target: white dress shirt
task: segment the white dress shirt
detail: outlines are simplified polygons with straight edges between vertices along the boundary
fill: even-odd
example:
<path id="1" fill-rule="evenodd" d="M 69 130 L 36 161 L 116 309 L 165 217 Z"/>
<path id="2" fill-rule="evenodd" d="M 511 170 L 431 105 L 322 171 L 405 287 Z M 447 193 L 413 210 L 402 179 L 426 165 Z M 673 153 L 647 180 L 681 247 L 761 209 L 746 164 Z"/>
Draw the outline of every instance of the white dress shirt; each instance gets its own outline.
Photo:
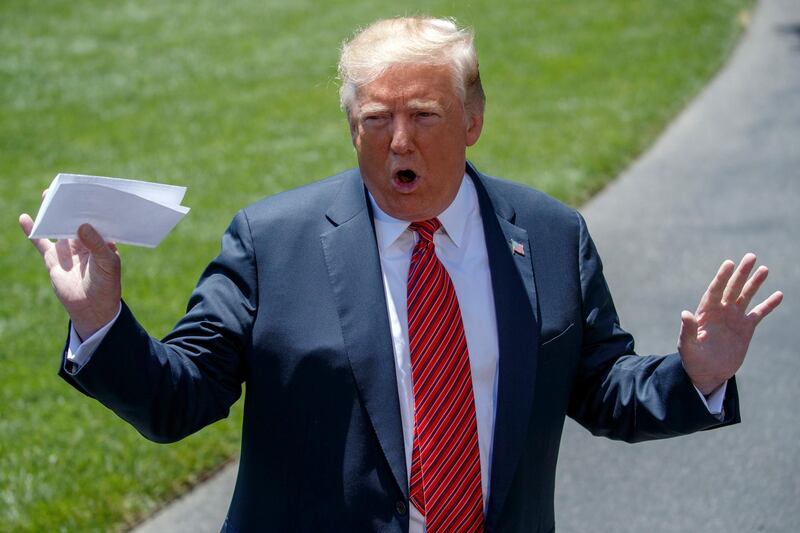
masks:
<path id="1" fill-rule="evenodd" d="M 481 481 L 485 514 L 487 508 L 495 417 L 499 350 L 496 319 L 490 273 L 483 228 L 475 187 L 471 180 L 465 176 L 455 199 L 438 217 L 442 227 L 433 236 L 436 254 L 450 276 L 459 302 L 469 355 L 474 395 L 481 469 Z M 406 297 L 408 272 L 413 248 L 418 234 L 408 229 L 409 222 L 393 218 L 381 210 L 370 194 L 374 215 L 374 220 L 394 351 L 396 373 L 408 474 L 410 481 L 410 471 L 414 423 L 414 403 L 408 334 Z M 424 533 L 424 518 L 411 503 L 410 508 L 410 533 Z"/>

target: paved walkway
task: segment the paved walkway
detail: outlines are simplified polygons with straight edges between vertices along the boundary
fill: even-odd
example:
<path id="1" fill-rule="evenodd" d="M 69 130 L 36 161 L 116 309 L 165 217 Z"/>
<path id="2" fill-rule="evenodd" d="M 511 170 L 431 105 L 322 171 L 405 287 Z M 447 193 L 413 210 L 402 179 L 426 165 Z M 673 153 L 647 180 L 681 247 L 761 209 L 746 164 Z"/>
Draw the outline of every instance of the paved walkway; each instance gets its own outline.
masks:
<path id="1" fill-rule="evenodd" d="M 697 300 L 723 258 L 739 259 L 746 251 L 754 251 L 772 270 L 763 297 L 779 287 L 786 295 L 782 306 L 762 324 L 751 346 L 749 356 L 738 376 L 743 424 L 675 440 L 630 445 L 594 438 L 570 420 L 562 442 L 556 498 L 556 520 L 559 533 L 694 532 L 796 532 L 800 523 L 800 411 L 797 407 L 800 366 L 798 317 L 800 313 L 800 30 L 800 0 L 765 0 L 759 5 L 748 31 L 729 64 L 640 160 L 583 209 L 600 252 L 623 325 L 635 334 L 638 353 L 664 353 L 675 350 L 680 310 L 696 308 Z"/>
<path id="2" fill-rule="evenodd" d="M 685 438 L 633 446 L 594 438 L 570 421 L 565 429 L 556 495 L 558 533 L 693 532 L 795 532 L 800 519 L 800 409 L 795 408 L 800 380 L 800 356 L 797 352 L 800 281 L 800 81 L 800 0 L 765 0 L 760 3 L 750 28 L 729 64 L 637 163 L 583 210 L 606 266 L 606 271 L 624 326 L 636 335 L 639 353 L 663 353 L 674 351 L 681 309 L 692 309 L 722 259 L 754 250 L 773 273 L 763 294 L 780 287 L 787 295 L 780 309 L 761 326 L 739 378 L 744 424 Z M 133 531 L 137 532 L 217 532 L 224 518 L 235 478 L 234 464 Z"/>

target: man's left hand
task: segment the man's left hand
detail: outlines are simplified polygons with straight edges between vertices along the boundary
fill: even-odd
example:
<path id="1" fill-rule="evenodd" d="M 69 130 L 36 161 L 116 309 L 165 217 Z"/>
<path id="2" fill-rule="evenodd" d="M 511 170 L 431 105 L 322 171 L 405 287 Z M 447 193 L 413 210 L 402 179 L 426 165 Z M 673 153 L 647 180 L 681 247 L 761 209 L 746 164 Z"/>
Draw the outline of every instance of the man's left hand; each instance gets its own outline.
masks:
<path id="1" fill-rule="evenodd" d="M 778 290 L 748 312 L 749 304 L 767 277 L 768 269 L 762 265 L 750 276 L 756 262 L 756 255 L 747 253 L 737 267 L 729 259 L 721 265 L 715 277 L 704 294 L 695 313 L 683 311 L 681 315 L 681 329 L 678 342 L 678 348 L 684 368 L 697 389 L 705 395 L 710 394 L 734 375 L 743 363 L 751 339 L 758 323 L 779 305 L 784 295 Z"/>

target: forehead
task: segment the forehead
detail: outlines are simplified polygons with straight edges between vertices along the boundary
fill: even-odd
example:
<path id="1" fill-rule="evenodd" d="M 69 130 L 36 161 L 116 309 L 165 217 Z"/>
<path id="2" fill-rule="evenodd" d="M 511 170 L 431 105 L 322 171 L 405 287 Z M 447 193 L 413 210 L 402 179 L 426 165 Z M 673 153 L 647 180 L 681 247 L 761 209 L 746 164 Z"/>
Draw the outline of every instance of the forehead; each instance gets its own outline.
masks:
<path id="1" fill-rule="evenodd" d="M 446 66 L 436 65 L 403 64 L 390 67 L 376 79 L 360 88 L 358 92 L 358 100 L 360 107 L 369 104 L 378 104 L 393 105 L 406 102 L 437 102 L 443 105 L 447 105 L 460 98 L 455 88 L 454 79 L 451 69 Z"/>

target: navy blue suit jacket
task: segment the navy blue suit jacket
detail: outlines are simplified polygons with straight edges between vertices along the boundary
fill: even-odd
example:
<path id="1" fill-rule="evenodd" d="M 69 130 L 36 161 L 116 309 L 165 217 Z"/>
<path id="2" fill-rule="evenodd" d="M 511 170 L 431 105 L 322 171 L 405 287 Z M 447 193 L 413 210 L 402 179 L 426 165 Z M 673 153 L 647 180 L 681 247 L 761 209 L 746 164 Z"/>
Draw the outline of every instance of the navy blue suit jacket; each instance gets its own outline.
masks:
<path id="1" fill-rule="evenodd" d="M 190 299 L 186 315 L 162 342 L 150 338 L 126 307 L 90 361 L 76 375 L 61 374 L 77 388 L 101 401 L 150 439 L 161 442 L 175 441 L 225 416 L 247 382 L 240 468 L 225 527 L 229 531 L 408 531 L 408 483 L 392 344 L 370 205 L 358 170 L 354 170 L 264 200 L 239 212 L 223 237 L 221 253 L 207 267 Z M 569 414 L 595 434 L 632 441 L 673 436 L 738 421 L 736 386 L 731 382 L 722 421 L 708 414 L 675 354 L 663 357 L 633 356 L 633 339 L 620 328 L 595 247 L 579 214 L 536 190 L 482 175 L 467 165 L 477 190 L 489 257 L 499 337 L 499 374 L 487 530 L 545 532 L 554 529 L 553 497 L 556 463 L 564 417 Z M 524 245 L 525 255 L 511 252 L 511 240 Z"/>

